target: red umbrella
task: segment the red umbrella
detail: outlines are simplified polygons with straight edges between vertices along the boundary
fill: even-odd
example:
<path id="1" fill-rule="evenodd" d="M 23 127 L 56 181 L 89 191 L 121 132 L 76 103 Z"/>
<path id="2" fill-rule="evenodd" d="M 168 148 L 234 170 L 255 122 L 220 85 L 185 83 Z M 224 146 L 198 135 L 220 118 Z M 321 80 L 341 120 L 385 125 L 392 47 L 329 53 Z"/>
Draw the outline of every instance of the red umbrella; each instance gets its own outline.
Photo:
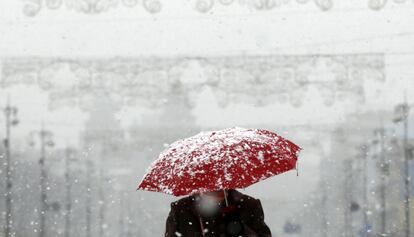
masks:
<path id="1" fill-rule="evenodd" d="M 248 129 L 236 127 L 217 131 L 202 132 L 192 137 L 176 141 L 160 154 L 158 159 L 153 162 L 137 189 L 150 191 L 161 192 L 178 196 L 225 189 L 245 188 L 257 182 L 290 170 L 296 168 L 297 156 L 301 148 L 290 141 L 270 131 L 258 129 Z"/>

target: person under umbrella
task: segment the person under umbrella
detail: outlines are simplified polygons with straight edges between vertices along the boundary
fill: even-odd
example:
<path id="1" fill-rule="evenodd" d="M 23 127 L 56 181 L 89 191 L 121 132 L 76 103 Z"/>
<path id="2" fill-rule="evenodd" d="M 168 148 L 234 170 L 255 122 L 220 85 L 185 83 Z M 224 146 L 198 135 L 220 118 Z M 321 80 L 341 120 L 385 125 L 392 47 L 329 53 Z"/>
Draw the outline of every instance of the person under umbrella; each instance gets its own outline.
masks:
<path id="1" fill-rule="evenodd" d="M 259 129 L 249 129 L 235 127 L 217 131 L 202 132 L 194 136 L 174 142 L 160 154 L 159 158 L 152 163 L 137 189 L 166 193 L 178 196 L 188 196 L 171 203 L 171 209 L 167 219 L 165 237 L 179 236 L 184 237 L 206 237 L 211 236 L 236 237 L 271 237 L 270 228 L 264 223 L 264 215 L 260 200 L 241 193 L 235 189 L 245 188 L 257 182 L 296 168 L 300 147 L 288 140 L 270 131 Z"/>
<path id="2" fill-rule="evenodd" d="M 264 220 L 264 215 L 260 200 L 241 193 L 233 188 L 228 190 L 220 190 L 192 195 L 171 203 L 171 209 L 166 222 L 165 233 L 165 237 L 175 237 L 179 236 L 192 237 L 227 236 L 236 237 L 240 236 L 247 237 L 272 237 L 271 232 Z"/>

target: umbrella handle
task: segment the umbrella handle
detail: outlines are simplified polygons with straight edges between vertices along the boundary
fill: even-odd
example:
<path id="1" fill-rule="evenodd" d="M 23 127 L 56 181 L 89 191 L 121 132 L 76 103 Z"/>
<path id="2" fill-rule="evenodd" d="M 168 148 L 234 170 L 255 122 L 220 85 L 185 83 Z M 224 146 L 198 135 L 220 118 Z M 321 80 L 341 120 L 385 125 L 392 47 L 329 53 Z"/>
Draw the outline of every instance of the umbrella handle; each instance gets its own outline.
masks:
<path id="1" fill-rule="evenodd" d="M 226 207 L 230 206 L 228 204 L 227 194 L 227 190 L 225 189 L 223 189 L 224 195 L 226 206 Z"/>
<path id="2" fill-rule="evenodd" d="M 299 165 L 297 160 L 296 162 L 296 168 L 295 166 L 296 170 L 297 176 L 299 176 Z"/>
<path id="3" fill-rule="evenodd" d="M 199 219 L 201 231 L 203 237 L 205 237 L 204 226 L 200 215 L 199 218 Z"/>

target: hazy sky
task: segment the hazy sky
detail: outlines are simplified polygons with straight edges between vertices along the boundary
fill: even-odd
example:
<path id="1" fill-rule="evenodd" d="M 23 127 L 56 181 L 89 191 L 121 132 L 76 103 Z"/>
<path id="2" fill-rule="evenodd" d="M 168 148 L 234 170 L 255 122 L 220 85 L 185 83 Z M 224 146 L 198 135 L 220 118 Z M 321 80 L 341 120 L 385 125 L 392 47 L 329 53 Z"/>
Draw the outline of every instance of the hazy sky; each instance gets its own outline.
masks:
<path id="1" fill-rule="evenodd" d="M 301 5 L 294 3 L 269 11 L 258 11 L 237 5 L 227 7 L 217 6 L 210 13 L 202 14 L 192 10 L 192 1 L 163 1 L 164 5 L 161 14 L 151 15 L 139 7 L 130 8 L 119 7 L 98 15 L 88 15 L 64 8 L 57 10 L 42 9 L 36 17 L 27 17 L 22 13 L 24 1 L 10 0 L 1 0 L 0 5 L 0 58 L 37 56 L 42 57 L 83 58 L 160 56 L 182 56 L 296 54 L 328 54 L 385 53 L 387 82 L 380 85 L 371 82 L 366 83 L 367 103 L 374 109 L 390 108 L 403 99 L 402 90 L 406 89 L 409 99 L 414 95 L 414 35 L 414 4 L 409 3 L 401 5 L 391 4 L 381 11 L 368 10 L 367 1 L 356 0 L 346 1 L 336 0 L 333 10 L 323 12 L 313 4 Z M 338 103 L 330 107 L 322 106 L 321 100 L 316 91 L 311 90 L 305 95 L 306 103 L 298 109 L 277 104 L 261 108 L 245 105 L 233 105 L 225 110 L 217 106 L 210 90 L 203 90 L 197 97 L 197 106 L 193 109 L 198 124 L 211 127 L 247 124 L 270 124 L 276 119 L 281 124 L 332 124 L 332 121 L 341 121 L 344 117 L 356 105 Z M 15 133 L 22 135 L 40 124 L 40 114 L 45 114 L 46 95 L 35 88 L 16 87 L 8 90 L 14 102 L 21 110 L 22 123 Z M 76 137 L 86 117 L 80 111 L 63 109 L 43 116 L 52 123 L 51 127 L 64 144 L 68 137 Z M 310 175 L 314 174 L 317 162 L 309 162 Z M 0 96 L 3 102 L 7 94 L 5 90 L 0 90 Z M 135 113 L 132 118 L 139 118 L 140 113 Z M 319 108 L 319 112 L 314 114 L 314 108 Z M 258 185 L 259 189 L 267 186 Z"/>

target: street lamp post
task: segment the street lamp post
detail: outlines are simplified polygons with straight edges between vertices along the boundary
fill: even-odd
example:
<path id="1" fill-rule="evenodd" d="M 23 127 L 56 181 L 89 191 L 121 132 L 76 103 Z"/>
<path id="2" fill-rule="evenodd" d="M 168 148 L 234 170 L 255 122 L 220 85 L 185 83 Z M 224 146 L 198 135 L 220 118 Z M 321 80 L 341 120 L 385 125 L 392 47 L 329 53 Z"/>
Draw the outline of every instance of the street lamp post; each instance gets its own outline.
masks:
<path id="1" fill-rule="evenodd" d="M 91 207 L 92 203 L 91 182 L 92 174 L 94 171 L 94 165 L 92 161 L 88 159 L 86 161 L 86 186 L 87 190 L 86 195 L 86 221 L 86 237 L 91 237 L 92 235 L 91 230 L 92 214 Z"/>
<path id="2" fill-rule="evenodd" d="M 105 201 L 105 196 L 103 184 L 104 179 L 103 164 L 103 160 L 102 156 L 104 156 L 104 152 L 102 152 L 101 155 L 101 161 L 99 165 L 99 184 L 98 188 L 99 204 L 99 212 L 98 216 L 99 220 L 99 235 L 100 237 L 104 237 L 105 236 L 105 232 L 104 231 L 106 228 L 105 217 L 106 205 Z"/>
<path id="3" fill-rule="evenodd" d="M 389 131 L 382 126 L 374 130 L 375 138 L 371 142 L 370 147 L 370 151 L 372 148 L 372 152 L 373 157 L 379 158 L 377 164 L 379 169 L 380 187 L 379 193 L 380 193 L 380 224 L 380 231 L 379 235 L 383 236 L 387 235 L 388 230 L 387 229 L 387 214 L 386 210 L 387 206 L 386 205 L 387 201 L 386 184 L 387 178 L 390 173 L 390 163 L 388 159 L 387 161 L 386 154 L 386 147 L 385 149 L 386 142 L 394 142 L 391 140 L 386 140 L 387 133 L 393 133 L 393 131 Z M 366 169 L 368 164 L 364 163 L 364 169 Z M 374 152 L 375 148 L 378 148 L 376 153 Z M 367 149 L 364 149 L 364 152 L 367 152 Z M 365 174 L 363 179 L 366 179 Z M 366 217 L 364 215 L 364 220 Z"/>
<path id="4" fill-rule="evenodd" d="M 366 237 L 369 235 L 368 228 L 368 209 L 367 190 L 368 192 L 367 185 L 368 180 L 367 177 L 367 172 L 368 152 L 368 146 L 366 145 L 362 145 L 361 147 L 363 167 L 362 166 L 363 178 L 363 224 L 364 222 L 363 231 L 364 237 Z"/>
<path id="5" fill-rule="evenodd" d="M 73 157 L 75 150 L 69 147 L 65 149 L 65 176 L 66 196 L 66 208 L 65 213 L 66 211 L 65 218 L 65 237 L 70 237 L 71 222 L 72 202 L 72 193 L 71 176 L 71 172 L 70 163 L 75 160 Z"/>
<path id="6" fill-rule="evenodd" d="M 326 185 L 324 182 L 323 178 L 320 182 L 321 188 L 322 197 L 321 199 L 322 213 L 321 222 L 322 226 L 321 230 L 322 232 L 321 237 L 328 237 L 328 221 L 327 214 L 328 216 L 327 209 L 327 205 L 328 197 Z"/>
<path id="7" fill-rule="evenodd" d="M 124 191 L 120 190 L 119 193 L 120 204 L 119 219 L 119 237 L 125 237 L 125 225 L 124 220 L 125 220 L 123 208 L 124 206 L 124 201 L 125 195 Z"/>
<path id="8" fill-rule="evenodd" d="M 353 165 L 352 163 L 353 161 L 349 159 L 344 161 L 344 169 L 345 173 L 344 184 L 344 196 L 346 207 L 344 211 L 344 237 L 348 237 L 352 235 L 352 220 L 350 208 L 352 200 L 352 170 Z"/>
<path id="9" fill-rule="evenodd" d="M 127 193 L 124 189 L 121 184 L 122 183 L 118 181 L 114 186 L 113 184 L 114 191 L 119 193 L 119 217 L 118 221 L 119 233 L 119 237 L 125 237 L 129 236 L 129 218 L 129 211 L 127 211 L 128 215 L 127 214 L 128 218 L 126 219 L 125 216 L 124 208 L 129 206 L 130 205 L 125 205 L 125 201 L 127 201 L 128 203 Z M 109 172 L 109 180 L 111 180 L 113 176 L 114 177 L 121 178 L 121 176 L 125 175 L 129 176 L 132 170 L 128 169 L 114 169 L 110 171 Z M 125 224 L 125 220 L 127 220 L 128 222 L 126 223 Z M 127 210 L 129 210 L 130 209 L 128 207 Z"/>
<path id="10" fill-rule="evenodd" d="M 403 165 L 404 165 L 403 169 L 404 173 L 404 203 L 405 225 L 405 237 L 410 237 L 410 184 L 409 161 L 410 157 L 408 143 L 408 124 L 409 106 L 407 102 L 406 98 L 404 98 L 404 103 L 400 104 L 395 107 L 395 117 L 393 121 L 396 123 L 403 121 L 403 144 L 404 160 Z"/>
<path id="11" fill-rule="evenodd" d="M 40 143 L 41 155 L 39 159 L 40 171 L 40 182 L 41 202 L 41 206 L 39 216 L 39 237 L 46 237 L 46 232 L 45 228 L 46 220 L 45 218 L 48 207 L 47 199 L 46 186 L 47 173 L 45 163 L 45 151 L 46 147 L 50 147 L 54 146 L 52 139 L 52 132 L 45 130 L 43 122 L 42 121 L 41 129 L 37 131 L 32 131 L 30 135 L 32 139 L 31 141 L 31 145 L 35 145 L 34 139 L 37 135 Z"/>
<path id="12" fill-rule="evenodd" d="M 5 237 L 10 237 L 12 234 L 12 223 L 13 219 L 12 212 L 12 190 L 11 157 L 10 145 L 11 133 L 11 127 L 18 124 L 17 114 L 18 110 L 16 107 L 10 105 L 10 102 L 8 98 L 6 107 L 2 110 L 4 110 L 6 125 L 6 136 L 4 140 L 5 151 L 6 159 L 6 189 L 5 196 L 6 206 L 6 210 Z"/>
<path id="13" fill-rule="evenodd" d="M 386 177 L 387 173 L 388 175 L 389 169 L 389 164 L 386 160 L 385 151 L 385 140 L 386 132 L 383 126 L 380 128 L 375 130 L 375 132 L 378 138 L 377 142 L 378 141 L 380 148 L 379 154 L 380 158 L 379 164 L 380 172 L 380 190 L 381 212 L 381 235 L 384 236 L 387 234 L 386 231 Z"/>

